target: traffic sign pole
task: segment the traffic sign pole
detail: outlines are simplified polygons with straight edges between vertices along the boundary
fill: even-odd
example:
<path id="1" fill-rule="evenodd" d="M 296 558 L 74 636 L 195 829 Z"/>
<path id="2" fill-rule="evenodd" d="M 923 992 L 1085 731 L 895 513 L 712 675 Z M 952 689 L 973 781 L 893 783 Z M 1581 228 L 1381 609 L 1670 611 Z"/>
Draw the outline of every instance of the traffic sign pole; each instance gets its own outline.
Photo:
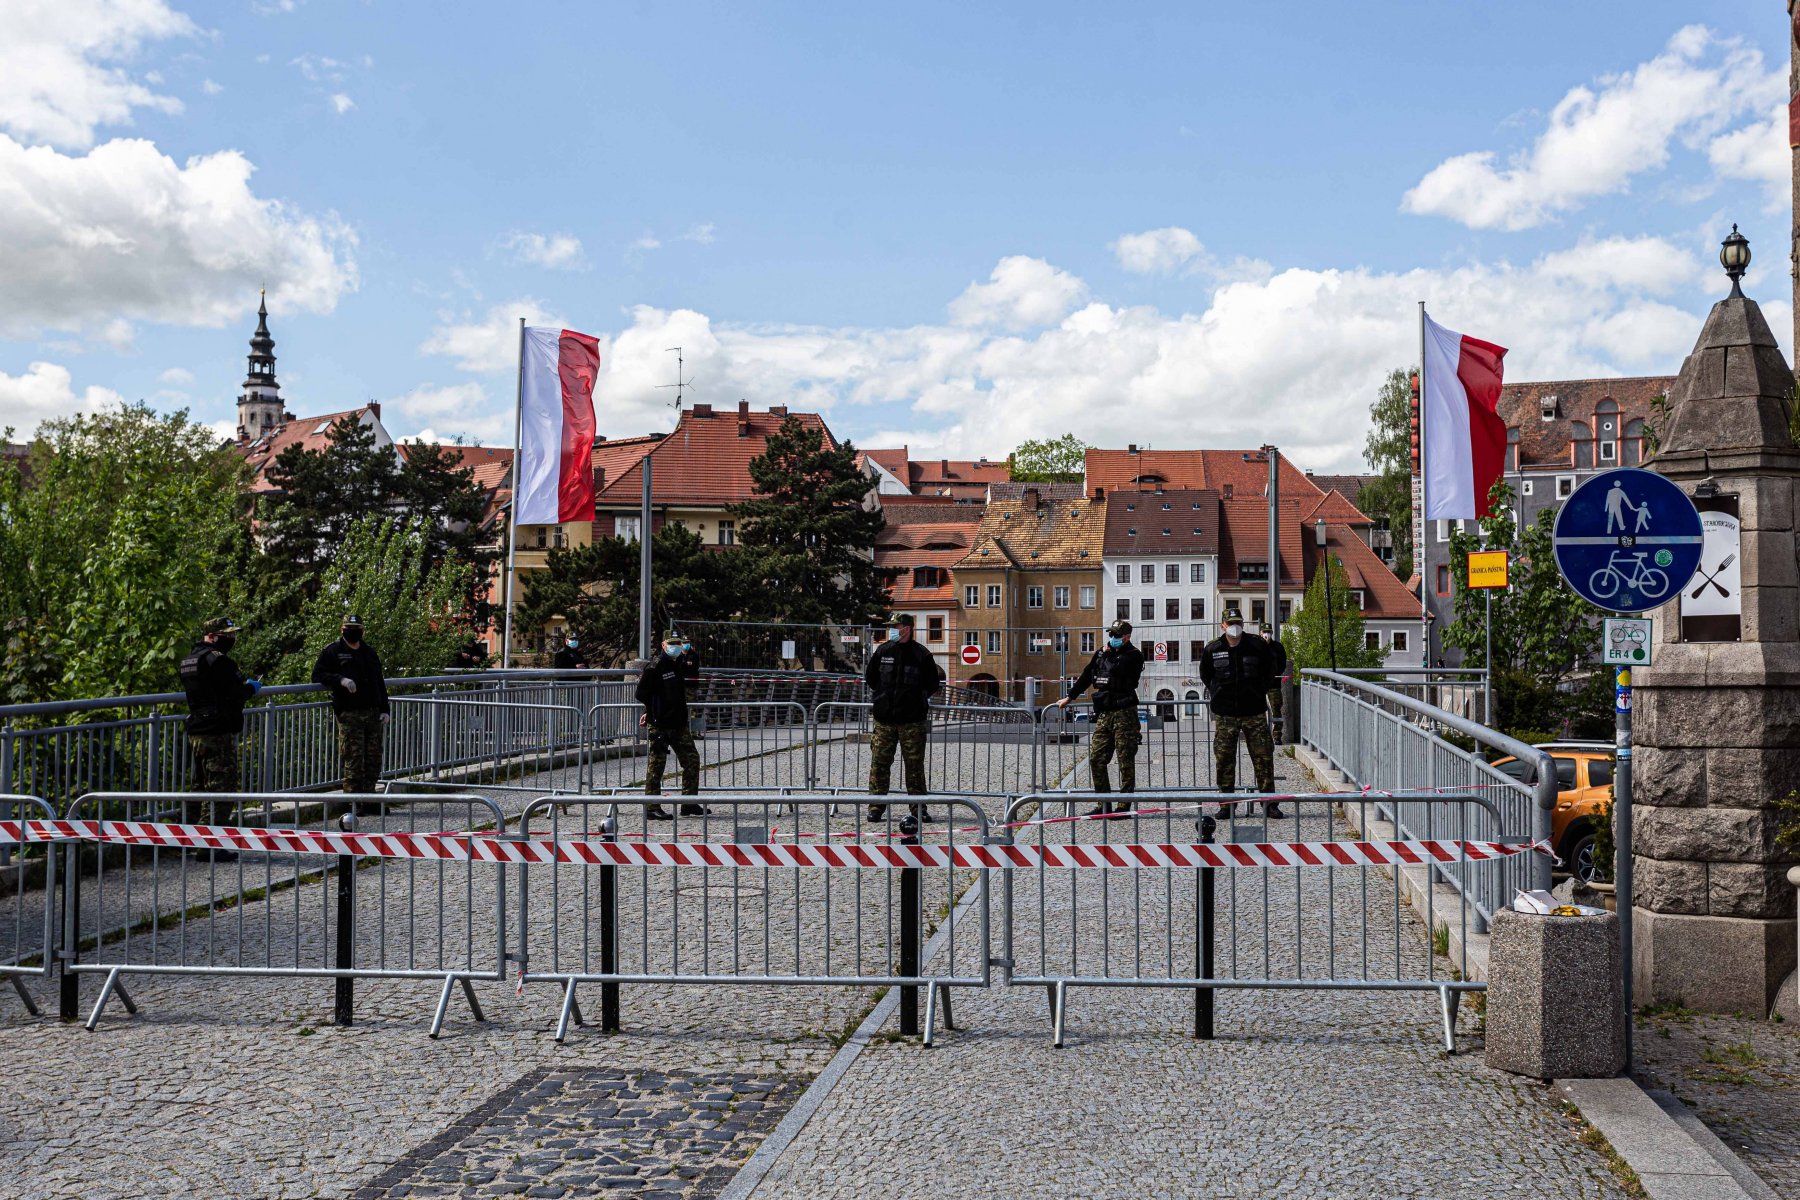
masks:
<path id="1" fill-rule="evenodd" d="M 1633 1054 L 1633 871 L 1632 809 L 1633 729 L 1631 669 L 1618 668 L 1615 678 L 1615 731 L 1616 755 L 1613 802 L 1610 814 L 1614 830 L 1614 880 L 1622 959 L 1622 991 L 1625 1014 L 1625 1071 L 1631 1071 Z"/>

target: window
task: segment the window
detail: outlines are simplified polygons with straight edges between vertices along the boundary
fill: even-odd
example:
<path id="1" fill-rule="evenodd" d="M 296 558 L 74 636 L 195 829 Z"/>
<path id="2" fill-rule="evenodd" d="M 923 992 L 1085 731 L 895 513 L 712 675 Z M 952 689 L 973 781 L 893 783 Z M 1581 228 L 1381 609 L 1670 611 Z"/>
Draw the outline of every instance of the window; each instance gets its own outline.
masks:
<path id="1" fill-rule="evenodd" d="M 719 520 L 717 531 L 717 545 L 735 545 L 735 520 Z"/>
<path id="2" fill-rule="evenodd" d="M 1180 662 L 1180 641 L 1171 639 L 1165 643 L 1168 662 Z"/>
<path id="3" fill-rule="evenodd" d="M 1155 566 L 1152 564 L 1142 564 L 1140 570 L 1140 582 L 1144 584 L 1153 584 L 1155 581 Z"/>
<path id="4" fill-rule="evenodd" d="M 1446 520 L 1442 520 L 1434 522 L 1436 534 L 1436 540 L 1440 542 L 1448 542 L 1450 533 L 1450 522 Z"/>
<path id="5" fill-rule="evenodd" d="M 1558 475 L 1556 479 L 1556 498 L 1560 500 L 1569 497 L 1573 492 L 1576 478 L 1572 475 Z"/>
<path id="6" fill-rule="evenodd" d="M 943 584 L 942 568 L 935 566 L 921 566 L 913 568 L 913 587 L 921 589 L 927 589 L 939 587 Z"/>
<path id="7" fill-rule="evenodd" d="M 1027 587 L 1027 607 L 1033 609 L 1041 609 L 1044 605 L 1044 588 L 1036 585 Z"/>
<path id="8" fill-rule="evenodd" d="M 1202 562 L 1195 562 L 1190 565 L 1190 582 L 1195 583 L 1205 583 L 1207 574 L 1206 569 L 1206 564 Z"/>
<path id="9" fill-rule="evenodd" d="M 1280 608 L 1281 619 L 1284 624 L 1292 619 L 1293 606 L 1293 601 L 1285 599 L 1281 601 Z"/>
<path id="10" fill-rule="evenodd" d="M 1026 636 L 1027 647 L 1026 651 L 1027 655 L 1041 656 L 1045 648 L 1043 643 L 1049 639 L 1041 639 L 1041 635 L 1032 632 Z"/>
<path id="11" fill-rule="evenodd" d="M 1190 660 L 1198 662 L 1203 657 L 1205 642 L 1201 640 L 1195 639 L 1189 641 L 1190 651 Z"/>
<path id="12" fill-rule="evenodd" d="M 929 616 L 927 620 L 927 641 L 933 643 L 940 643 L 944 642 L 945 620 L 944 616 Z"/>
<path id="13" fill-rule="evenodd" d="M 1122 584 L 1129 584 L 1131 581 L 1131 569 L 1129 565 L 1120 564 L 1116 568 L 1115 578 L 1117 583 Z"/>
<path id="14" fill-rule="evenodd" d="M 978 646 L 980 643 L 980 632 L 975 630 L 966 630 L 963 634 L 963 645 L 968 646 Z"/>
<path id="15" fill-rule="evenodd" d="M 1126 599 L 1117 599 L 1115 607 L 1116 619 L 1121 620 L 1128 620 L 1130 616 L 1130 601 Z"/>
<path id="16" fill-rule="evenodd" d="M 1435 591 L 1438 596 L 1449 596 L 1451 592 L 1451 580 L 1449 566 L 1440 564 L 1436 569 L 1436 582 Z"/>
<path id="17" fill-rule="evenodd" d="M 547 544 L 547 527 L 543 526 L 534 526 L 532 545 L 536 548 L 544 548 Z"/>
<path id="18" fill-rule="evenodd" d="M 1092 609 L 1097 607 L 1097 588 L 1091 585 L 1081 587 L 1079 593 L 1080 607 L 1084 609 Z"/>
<path id="19" fill-rule="evenodd" d="M 1559 790 L 1567 790 L 1576 787 L 1576 759 L 1564 757 L 1553 757 L 1557 780 Z"/>
<path id="20" fill-rule="evenodd" d="M 987 588 L 987 607 L 998 608 L 1002 606 L 1002 586 L 989 584 Z"/>
<path id="21" fill-rule="evenodd" d="M 1256 624 L 1260 624 L 1266 620 L 1267 612 L 1267 605 L 1265 600 L 1252 600 L 1251 605 L 1251 621 Z"/>
<path id="22" fill-rule="evenodd" d="M 615 532 L 618 537 L 629 542 L 636 542 L 640 536 L 640 518 L 636 516 L 623 517 L 615 517 Z"/>
<path id="23" fill-rule="evenodd" d="M 1059 629 L 1054 635 L 1054 649 L 1060 653 L 1066 653 L 1069 649 L 1070 639 L 1067 631 Z"/>
<path id="24" fill-rule="evenodd" d="M 1096 634 L 1092 631 L 1083 631 L 1080 636 L 1080 652 L 1086 654 L 1091 654 L 1095 652 L 1096 644 Z"/>
<path id="25" fill-rule="evenodd" d="M 998 631 L 988 631 L 987 636 L 987 652 L 991 654 L 999 654 L 1002 650 L 1002 633 Z"/>
<path id="26" fill-rule="evenodd" d="M 1146 622 L 1154 620 L 1154 601 L 1148 598 L 1141 600 L 1140 605 L 1141 620 Z"/>
<path id="27" fill-rule="evenodd" d="M 1190 620 L 1201 621 L 1206 620 L 1206 601 L 1202 598 L 1191 598 L 1190 603 Z"/>
<path id="28" fill-rule="evenodd" d="M 1172 563 L 1165 566 L 1165 583 L 1170 584 L 1178 584 L 1180 581 L 1180 569 L 1179 564 Z"/>
<path id="29" fill-rule="evenodd" d="M 559 524 L 551 527 L 551 543 L 554 548 L 565 548 L 568 544 L 564 525 Z"/>
<path id="30" fill-rule="evenodd" d="M 966 585 L 964 595 L 964 606 L 970 608 L 975 608 L 979 606 L 979 600 L 980 594 L 978 585 Z"/>
<path id="31" fill-rule="evenodd" d="M 1604 441 L 1599 444 L 1599 459 L 1603 462 L 1615 462 L 1617 455 L 1617 443 L 1612 441 Z"/>
<path id="32" fill-rule="evenodd" d="M 1533 495 L 1533 490 L 1534 480 L 1526 479 L 1521 481 L 1521 496 L 1529 496 Z"/>
<path id="33" fill-rule="evenodd" d="M 1180 601 L 1176 598 L 1169 598 L 1165 600 L 1165 620 L 1172 621 L 1176 621 L 1180 619 Z"/>
<path id="34" fill-rule="evenodd" d="M 1068 609 L 1070 605 L 1070 588 L 1066 586 L 1055 586 L 1052 591 L 1053 607 L 1060 609 Z"/>
<path id="35" fill-rule="evenodd" d="M 1365 631 L 1365 648 L 1372 650 L 1379 650 L 1381 647 L 1381 636 L 1379 631 Z"/>
<path id="36" fill-rule="evenodd" d="M 1397 630 L 1391 633 L 1391 647 L 1394 652 L 1398 653 L 1407 651 L 1409 638 L 1407 631 Z"/>
<path id="37" fill-rule="evenodd" d="M 1269 565 L 1267 561 L 1260 561 L 1248 560 L 1239 562 L 1239 579 L 1246 582 L 1257 581 L 1267 581 L 1269 573 Z"/>
<path id="38" fill-rule="evenodd" d="M 1356 607 L 1359 611 L 1365 608 L 1365 594 L 1364 589 L 1350 589 L 1350 593 Z"/>
<path id="39" fill-rule="evenodd" d="M 1612 760 L 1604 759 L 1590 759 L 1587 763 L 1587 778 L 1589 787 L 1609 787 L 1613 785 L 1614 779 L 1614 764 Z"/>

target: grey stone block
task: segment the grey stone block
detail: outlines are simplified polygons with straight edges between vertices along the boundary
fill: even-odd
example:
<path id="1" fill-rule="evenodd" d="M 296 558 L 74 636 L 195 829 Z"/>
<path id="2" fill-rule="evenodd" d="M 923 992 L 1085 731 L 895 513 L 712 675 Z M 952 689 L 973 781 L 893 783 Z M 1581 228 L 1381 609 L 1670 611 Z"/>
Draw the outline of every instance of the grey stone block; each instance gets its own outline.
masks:
<path id="1" fill-rule="evenodd" d="M 1536 1078 L 1605 1078 L 1617 1075 L 1625 1065 L 1625 1032 L 1618 922 L 1615 915 L 1560 917 L 1518 913 L 1508 909 L 1496 913 L 1491 930 L 1485 1057 L 1488 1067 Z"/>
<path id="2" fill-rule="evenodd" d="M 1766 1015 L 1783 980 L 1796 966 L 1796 920 L 1765 920 L 1715 915 L 1693 915 L 1646 910 L 1640 893 L 1634 919 L 1634 995 L 1639 1005 L 1672 1001 L 1700 1011 Z"/>

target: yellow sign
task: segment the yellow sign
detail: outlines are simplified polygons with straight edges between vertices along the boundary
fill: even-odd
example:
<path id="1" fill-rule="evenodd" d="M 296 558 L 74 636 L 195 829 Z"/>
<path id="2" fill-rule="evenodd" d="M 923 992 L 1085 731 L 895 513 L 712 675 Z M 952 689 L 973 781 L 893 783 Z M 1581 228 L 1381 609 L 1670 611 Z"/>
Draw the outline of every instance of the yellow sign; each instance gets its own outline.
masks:
<path id="1" fill-rule="evenodd" d="M 1468 553 L 1468 586 L 1473 589 L 1492 588 L 1506 588 L 1509 584 L 1509 556 L 1507 551 L 1476 551 Z"/>

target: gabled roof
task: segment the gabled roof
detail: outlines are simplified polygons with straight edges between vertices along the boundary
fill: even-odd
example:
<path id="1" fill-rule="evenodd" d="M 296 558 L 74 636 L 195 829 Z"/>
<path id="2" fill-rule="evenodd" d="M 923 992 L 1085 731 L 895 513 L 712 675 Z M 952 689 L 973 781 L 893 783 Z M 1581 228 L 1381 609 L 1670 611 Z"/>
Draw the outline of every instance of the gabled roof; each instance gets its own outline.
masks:
<path id="1" fill-rule="evenodd" d="M 1308 506 L 1302 501 L 1302 523 L 1310 527 L 1316 520 L 1323 519 L 1329 524 L 1366 525 L 1374 522 L 1339 491 L 1331 489 L 1318 498 L 1316 502 Z"/>
<path id="2" fill-rule="evenodd" d="M 990 503 L 1004 502 L 1017 504 L 1022 502 L 1027 491 L 1035 489 L 1042 500 L 1079 500 L 1088 496 L 1081 483 L 1072 482 L 998 481 L 987 486 L 987 498 Z"/>
<path id="3" fill-rule="evenodd" d="M 1177 489 L 1158 494 L 1129 492 L 1110 494 L 1104 502 L 1105 512 L 1104 554 L 1109 557 L 1118 556 L 1185 554 L 1218 555 L 1220 546 L 1220 497 L 1216 491 Z"/>
<path id="4" fill-rule="evenodd" d="M 979 513 L 968 506 L 938 502 L 930 505 L 909 505 L 883 511 L 887 523 L 875 539 L 874 558 L 876 566 L 894 572 L 889 584 L 891 601 L 897 606 L 952 606 L 955 596 L 951 569 L 968 553 L 978 534 Z M 931 586 L 915 586 L 914 568 L 935 567 L 941 571 L 940 582 Z"/>
<path id="5" fill-rule="evenodd" d="M 1218 575 L 1221 584 L 1239 585 L 1241 561 L 1266 562 L 1268 558 L 1268 536 L 1269 504 L 1263 497 L 1237 498 L 1221 500 L 1222 532 Z M 1300 503 L 1283 499 L 1279 505 L 1278 546 L 1281 559 L 1281 583 L 1284 588 L 1297 589 L 1303 585 L 1305 564 L 1300 522 Z"/>
<path id="6" fill-rule="evenodd" d="M 913 459 L 907 446 L 896 448 L 880 448 L 863 451 L 859 457 L 871 460 L 904 483 L 914 495 L 973 500 L 984 499 L 988 485 L 1009 480 L 1010 466 L 1006 461 L 993 462 L 989 460 Z"/>
<path id="7" fill-rule="evenodd" d="M 1000 500 L 987 504 L 972 549 L 956 565 L 968 568 L 998 568 L 1008 566 L 1024 570 L 1101 569 L 1105 519 L 1105 508 L 1082 499 L 1047 499 L 1034 511 L 1020 502 Z"/>
<path id="8" fill-rule="evenodd" d="M 371 403 L 355 409 L 289 420 L 256 438 L 235 443 L 254 473 L 250 489 L 255 492 L 274 491 L 275 487 L 267 478 L 267 468 L 290 446 L 298 445 L 311 452 L 323 451 L 329 444 L 331 428 L 343 418 L 352 417 L 376 429 L 378 444 L 393 445 L 392 440 L 381 423 L 379 404 Z"/>
<path id="9" fill-rule="evenodd" d="M 696 405 L 682 413 L 675 430 L 657 440 L 615 475 L 611 470 L 596 498 L 597 507 L 636 507 L 641 503 L 642 463 L 646 457 L 652 464 L 652 503 L 718 506 L 746 501 L 755 496 L 748 463 L 765 452 L 769 438 L 790 414 L 783 406 L 756 412 L 741 404 L 737 410 L 715 410 L 709 405 Z M 817 413 L 795 413 L 804 427 L 815 431 L 833 448 L 840 444 Z M 625 446 L 623 441 L 608 446 Z"/>
<path id="10" fill-rule="evenodd" d="M 1103 490 L 1107 496 L 1126 491 L 1154 491 L 1156 487 L 1212 490 L 1235 497 L 1266 495 L 1269 470 L 1266 462 L 1248 458 L 1256 451 L 1212 449 L 1178 450 L 1131 450 L 1089 449 L 1085 456 L 1085 488 L 1091 497 Z M 1282 500 L 1316 501 L 1325 491 L 1284 455 L 1280 460 L 1279 479 Z M 1361 523 L 1372 523 L 1368 517 L 1357 511 Z"/>
<path id="11" fill-rule="evenodd" d="M 1349 587 L 1364 590 L 1363 616 L 1374 619 L 1393 620 L 1420 619 L 1419 599 L 1347 525 L 1327 524 L 1327 550 L 1343 564 Z M 1316 548 L 1313 552 L 1316 566 L 1318 555 Z"/>
<path id="12" fill-rule="evenodd" d="M 1657 395 L 1666 395 L 1675 384 L 1675 376 L 1656 376 L 1515 383 L 1504 386 L 1496 409 L 1510 430 L 1518 430 L 1520 468 L 1570 466 L 1574 464 L 1573 442 L 1579 432 L 1593 438 L 1597 408 L 1603 401 L 1612 400 L 1618 407 L 1621 424 L 1616 436 L 1627 436 L 1626 427 L 1633 421 L 1644 421 L 1650 416 L 1650 403 Z M 1553 419 L 1543 420 L 1544 399 L 1555 398 Z"/>
<path id="13" fill-rule="evenodd" d="M 1361 494 L 1364 489 L 1380 479 L 1380 475 L 1370 474 L 1358 474 L 1336 475 L 1320 474 L 1308 471 L 1307 476 L 1317 488 L 1328 492 L 1334 490 L 1339 492 L 1354 505 L 1361 509 Z"/>
<path id="14" fill-rule="evenodd" d="M 637 465 L 662 438 L 661 433 L 607 441 L 595 441 L 590 462 L 595 472 L 596 496 L 614 481 Z M 653 467 L 652 486 L 657 483 Z M 641 501 L 641 476 L 638 495 Z"/>

